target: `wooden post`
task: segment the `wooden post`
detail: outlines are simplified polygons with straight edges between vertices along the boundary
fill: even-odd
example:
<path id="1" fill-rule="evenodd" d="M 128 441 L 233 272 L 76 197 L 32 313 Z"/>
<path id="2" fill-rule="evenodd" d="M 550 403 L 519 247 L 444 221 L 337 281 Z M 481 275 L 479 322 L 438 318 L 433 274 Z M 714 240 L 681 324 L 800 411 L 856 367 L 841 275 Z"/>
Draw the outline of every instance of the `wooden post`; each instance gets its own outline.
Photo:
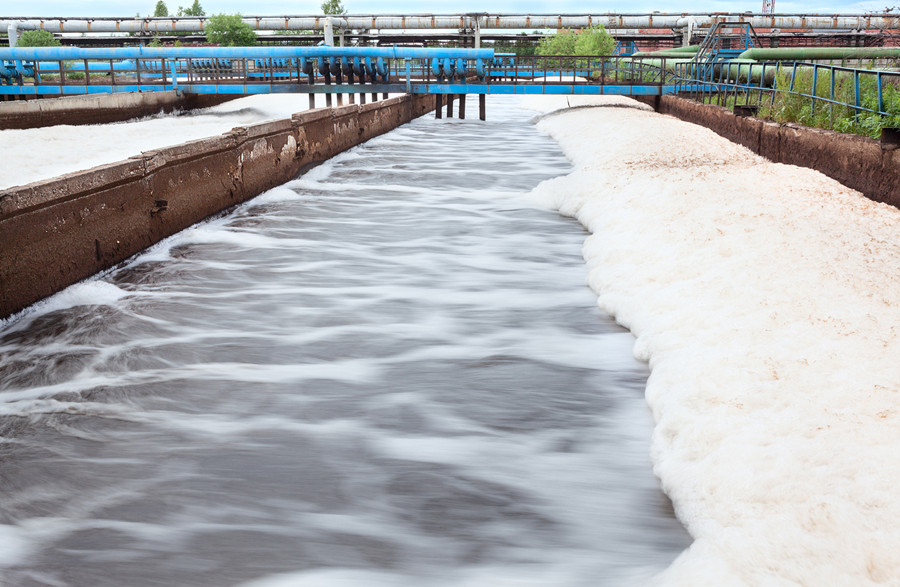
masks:
<path id="1" fill-rule="evenodd" d="M 486 120 L 486 94 L 479 94 L 479 118 L 482 122 Z"/>
<path id="2" fill-rule="evenodd" d="M 462 93 L 459 97 L 459 119 L 466 119 L 466 101 L 467 95 Z"/>
<path id="3" fill-rule="evenodd" d="M 442 119 L 442 94 L 438 93 L 435 96 L 435 119 Z"/>
<path id="4" fill-rule="evenodd" d="M 453 114 L 453 94 L 447 94 L 447 110 L 446 112 L 447 118 L 452 118 Z"/>

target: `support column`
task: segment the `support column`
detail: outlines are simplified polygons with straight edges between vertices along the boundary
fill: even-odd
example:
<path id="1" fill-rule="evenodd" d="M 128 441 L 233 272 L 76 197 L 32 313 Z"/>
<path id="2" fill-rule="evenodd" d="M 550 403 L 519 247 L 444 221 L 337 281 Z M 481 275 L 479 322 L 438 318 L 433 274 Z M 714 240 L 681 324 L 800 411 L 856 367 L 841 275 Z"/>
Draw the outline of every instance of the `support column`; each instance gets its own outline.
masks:
<path id="1" fill-rule="evenodd" d="M 371 94 L 371 98 L 373 103 L 377 101 L 378 101 L 378 96 L 376 92 L 372 92 Z"/>
<path id="2" fill-rule="evenodd" d="M 363 93 L 360 93 L 360 104 L 365 105 L 366 103 L 366 95 L 363 91 Z"/>
<path id="3" fill-rule="evenodd" d="M 467 95 L 462 93 L 459 97 L 459 119 L 465 119 L 466 115 L 466 101 Z"/>
<path id="4" fill-rule="evenodd" d="M 486 120 L 486 94 L 479 94 L 479 118 L 482 122 Z"/>
<path id="5" fill-rule="evenodd" d="M 343 106 L 343 94 L 339 93 L 337 95 L 337 105 L 339 106 Z"/>
<path id="6" fill-rule="evenodd" d="M 453 94 L 447 94 L 447 101 L 446 114 L 447 118 L 453 118 Z"/>
<path id="7" fill-rule="evenodd" d="M 442 94 L 438 93 L 434 95 L 435 97 L 435 119 L 442 119 Z"/>
<path id="8" fill-rule="evenodd" d="M 349 100 L 350 104 L 355 104 L 355 93 L 350 93 L 349 96 Z"/>
<path id="9" fill-rule="evenodd" d="M 324 41 L 327 46 L 332 47 L 334 46 L 334 42 L 333 23 L 330 17 L 326 16 L 324 20 L 324 35 L 325 39 Z"/>
<path id="10" fill-rule="evenodd" d="M 331 93 L 327 93 L 325 94 L 326 98 L 326 107 L 331 108 L 332 106 L 332 98 Z"/>
<path id="11" fill-rule="evenodd" d="M 315 107 L 315 94 L 311 93 L 309 95 L 308 93 L 309 101 L 309 109 L 314 109 Z"/>

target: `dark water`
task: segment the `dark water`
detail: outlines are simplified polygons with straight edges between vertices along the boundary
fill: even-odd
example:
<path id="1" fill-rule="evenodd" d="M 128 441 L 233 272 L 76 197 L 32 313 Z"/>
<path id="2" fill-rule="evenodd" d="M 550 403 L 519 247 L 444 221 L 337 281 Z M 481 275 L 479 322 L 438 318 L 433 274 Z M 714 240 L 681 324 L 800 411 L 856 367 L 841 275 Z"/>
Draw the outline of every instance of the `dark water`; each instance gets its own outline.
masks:
<path id="1" fill-rule="evenodd" d="M 570 169 L 555 144 L 532 128 L 529 113 L 493 100 L 489 122 L 422 119 L 362 146 L 212 222 L 188 230 L 101 279 L 76 286 L 0 330 L 0 580 L 5 585 L 449 585 L 638 585 L 671 562 L 689 542 L 652 475 L 648 454 L 651 421 L 642 397 L 647 369 L 631 357 L 632 337 L 597 310 L 579 251 L 585 234 L 575 222 L 528 206 L 521 197 L 541 181 Z"/>

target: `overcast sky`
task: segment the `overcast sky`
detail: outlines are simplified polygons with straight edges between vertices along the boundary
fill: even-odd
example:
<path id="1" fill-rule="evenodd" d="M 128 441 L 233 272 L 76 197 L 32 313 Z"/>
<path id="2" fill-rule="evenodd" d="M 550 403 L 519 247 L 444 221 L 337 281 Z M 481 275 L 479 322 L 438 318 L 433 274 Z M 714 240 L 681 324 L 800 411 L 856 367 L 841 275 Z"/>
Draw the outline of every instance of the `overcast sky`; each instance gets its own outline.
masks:
<path id="1" fill-rule="evenodd" d="M 648 12 L 726 12 L 761 11 L 762 0 L 636 0 L 632 2 L 621 0 L 469 0 L 462 2 L 451 2 L 431 0 L 342 0 L 349 14 L 418 14 L 422 13 L 449 14 L 473 12 L 506 13 L 520 14 L 525 13 L 557 14 L 562 13 Z M 4 0 L 0 17 L 19 16 L 127 16 L 152 14 L 157 0 L 28 0 L 23 2 Z M 303 15 L 320 13 L 321 0 L 201 0 L 201 4 L 208 14 L 238 12 L 245 15 Z M 875 11 L 900 4 L 900 0 L 865 0 L 856 2 L 827 0 L 774 0 L 777 13 L 832 13 L 853 14 Z M 189 6 L 194 0 L 165 0 L 171 14 L 175 13 L 180 5 Z"/>

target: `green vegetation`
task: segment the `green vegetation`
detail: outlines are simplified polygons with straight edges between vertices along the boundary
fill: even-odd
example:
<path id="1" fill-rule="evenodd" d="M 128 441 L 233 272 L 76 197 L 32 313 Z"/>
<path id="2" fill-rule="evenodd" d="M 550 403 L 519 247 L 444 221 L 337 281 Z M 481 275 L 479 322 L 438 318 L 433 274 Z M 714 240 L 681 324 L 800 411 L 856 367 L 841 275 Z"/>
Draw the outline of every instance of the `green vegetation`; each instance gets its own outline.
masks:
<path id="1" fill-rule="evenodd" d="M 842 104 L 834 104 L 802 95 L 831 99 L 831 70 L 818 72 L 815 94 L 813 91 L 813 73 L 809 71 L 798 72 L 794 81 L 794 94 L 784 91 L 777 92 L 767 105 L 764 101 L 760 112 L 761 116 L 780 122 L 795 122 L 803 125 L 878 138 L 883 126 L 900 126 L 900 77 L 893 77 L 892 83 L 882 79 L 882 95 L 883 109 L 888 115 L 881 115 L 874 112 L 860 111 Z M 859 106 L 874 111 L 879 110 L 876 76 L 864 74 L 859 76 Z M 837 73 L 834 80 L 834 100 L 847 104 L 855 104 L 856 99 L 853 75 Z M 781 72 L 776 78 L 776 87 L 786 89 L 791 85 L 788 72 Z"/>
<path id="2" fill-rule="evenodd" d="M 519 56 L 531 56 L 535 55 L 537 49 L 536 45 L 528 41 L 521 42 L 504 40 L 502 41 L 495 41 L 492 43 L 488 42 L 484 43 L 484 47 L 490 47 L 494 49 L 495 53 L 510 53 Z"/>
<path id="3" fill-rule="evenodd" d="M 854 76 L 846 72 L 834 72 L 834 98 L 831 93 L 832 70 L 817 71 L 816 87 L 813 93 L 813 71 L 806 69 L 797 72 L 791 92 L 791 70 L 782 70 L 776 75 L 775 82 L 777 90 L 773 92 L 740 92 L 712 96 L 708 102 L 733 109 L 735 104 L 755 104 L 759 106 L 758 117 L 782 123 L 796 123 L 805 126 L 878 138 L 883 127 L 900 127 L 900 76 L 882 76 L 882 101 L 884 114 L 855 109 L 852 105 L 856 103 Z M 859 74 L 859 107 L 875 111 L 879 110 L 877 80 L 874 74 Z"/>
<path id="4" fill-rule="evenodd" d="M 158 1 L 155 7 L 153 17 L 165 17 L 169 16 L 168 8 L 163 0 L 158 0 Z"/>
<path id="5" fill-rule="evenodd" d="M 322 13 L 325 15 L 342 15 L 346 14 L 346 10 L 342 4 L 340 0 L 324 0 L 321 6 Z"/>
<path id="6" fill-rule="evenodd" d="M 45 30 L 28 30 L 22 32 L 16 44 L 17 47 L 42 47 L 61 46 L 60 41 L 53 36 L 53 34 Z"/>
<path id="7" fill-rule="evenodd" d="M 554 55 L 572 55 L 585 56 L 610 55 L 615 47 L 615 41 L 601 24 L 577 31 L 573 31 L 569 29 L 561 29 L 556 34 L 541 39 L 537 49 L 537 54 L 549 56 Z"/>
<path id="8" fill-rule="evenodd" d="M 199 0 L 194 0 L 193 4 L 189 8 L 179 7 L 177 15 L 180 16 L 193 16 L 197 17 L 206 15 L 205 11 L 200 4 Z"/>
<path id="9" fill-rule="evenodd" d="M 205 27 L 205 32 L 209 42 L 222 46 L 251 46 L 256 44 L 256 34 L 250 26 L 243 22 L 240 14 L 227 15 L 225 14 L 216 14 L 209 18 Z"/>

